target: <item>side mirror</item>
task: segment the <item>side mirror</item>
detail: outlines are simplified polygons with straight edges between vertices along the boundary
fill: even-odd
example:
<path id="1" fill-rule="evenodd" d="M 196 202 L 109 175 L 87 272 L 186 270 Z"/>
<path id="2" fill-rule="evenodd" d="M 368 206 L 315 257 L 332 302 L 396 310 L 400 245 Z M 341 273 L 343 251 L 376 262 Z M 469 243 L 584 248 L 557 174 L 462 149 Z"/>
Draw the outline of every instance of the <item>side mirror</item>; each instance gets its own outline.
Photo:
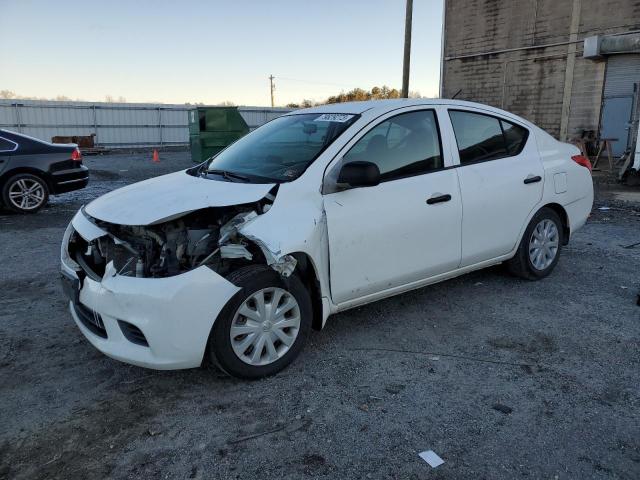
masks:
<path id="1" fill-rule="evenodd" d="M 372 162 L 362 161 L 353 161 L 343 165 L 340 171 L 337 182 L 339 184 L 346 184 L 352 187 L 366 187 L 375 186 L 380 183 L 380 172 L 378 166 Z"/>

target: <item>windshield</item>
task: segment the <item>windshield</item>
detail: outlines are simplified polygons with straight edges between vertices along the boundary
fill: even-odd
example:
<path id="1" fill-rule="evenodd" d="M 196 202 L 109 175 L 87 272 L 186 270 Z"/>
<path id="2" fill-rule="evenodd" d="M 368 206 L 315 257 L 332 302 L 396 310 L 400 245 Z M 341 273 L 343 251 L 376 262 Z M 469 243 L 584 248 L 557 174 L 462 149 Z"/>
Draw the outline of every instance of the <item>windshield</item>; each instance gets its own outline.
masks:
<path id="1" fill-rule="evenodd" d="M 234 143 L 210 160 L 207 166 L 207 173 L 220 175 L 230 181 L 240 180 L 255 183 L 287 182 L 298 178 L 315 159 L 340 135 L 357 119 L 358 115 L 344 114 L 324 114 L 317 113 L 282 116 L 268 123 Z"/>

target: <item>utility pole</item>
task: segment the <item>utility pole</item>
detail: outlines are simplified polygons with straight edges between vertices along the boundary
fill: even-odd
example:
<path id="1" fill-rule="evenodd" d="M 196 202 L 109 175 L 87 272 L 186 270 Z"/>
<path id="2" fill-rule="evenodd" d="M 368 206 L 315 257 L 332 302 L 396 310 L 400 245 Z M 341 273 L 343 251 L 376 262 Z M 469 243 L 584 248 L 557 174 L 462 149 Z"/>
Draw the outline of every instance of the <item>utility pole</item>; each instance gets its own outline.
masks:
<path id="1" fill-rule="evenodd" d="M 411 45 L 412 15 L 413 0 L 406 0 L 405 34 L 404 46 L 403 69 L 402 98 L 408 98 L 409 90 L 410 57 Z"/>
<path id="2" fill-rule="evenodd" d="M 271 107 L 274 107 L 274 94 L 275 86 L 273 82 L 273 81 L 275 77 L 272 75 L 269 76 L 270 84 L 270 91 L 271 103 Z"/>

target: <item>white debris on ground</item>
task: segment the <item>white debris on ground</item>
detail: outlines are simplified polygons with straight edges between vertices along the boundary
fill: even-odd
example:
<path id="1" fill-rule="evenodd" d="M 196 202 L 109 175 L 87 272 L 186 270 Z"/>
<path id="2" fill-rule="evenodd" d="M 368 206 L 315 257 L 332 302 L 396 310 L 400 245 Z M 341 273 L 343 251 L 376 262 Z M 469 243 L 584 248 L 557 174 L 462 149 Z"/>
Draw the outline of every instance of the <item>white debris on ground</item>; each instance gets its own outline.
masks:
<path id="1" fill-rule="evenodd" d="M 419 456 L 433 468 L 435 468 L 445 463 L 444 460 L 431 450 L 427 450 L 420 453 L 419 452 Z"/>

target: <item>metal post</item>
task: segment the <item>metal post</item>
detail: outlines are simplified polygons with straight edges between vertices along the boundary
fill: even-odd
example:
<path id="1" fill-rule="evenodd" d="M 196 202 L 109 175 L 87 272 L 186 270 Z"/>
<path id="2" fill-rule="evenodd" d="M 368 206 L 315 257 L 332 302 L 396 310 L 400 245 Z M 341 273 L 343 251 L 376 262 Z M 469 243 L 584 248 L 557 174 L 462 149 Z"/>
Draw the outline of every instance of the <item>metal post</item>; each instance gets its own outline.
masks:
<path id="1" fill-rule="evenodd" d="M 17 102 L 13 105 L 15 106 L 16 124 L 16 125 L 18 132 L 22 132 L 21 122 L 20 115 L 19 106 Z"/>
<path id="2" fill-rule="evenodd" d="M 444 98 L 444 87 L 445 57 L 445 42 L 446 38 L 445 33 L 446 17 L 446 13 L 447 5 L 445 0 L 443 3 L 442 21 L 441 38 L 441 52 L 440 67 L 439 90 L 439 98 Z"/>
<path id="3" fill-rule="evenodd" d="M 570 27 L 569 38 L 570 43 L 568 47 L 566 62 L 563 94 L 559 140 L 565 142 L 568 137 L 568 129 L 572 96 L 572 91 L 575 63 L 575 58 L 577 50 L 577 41 L 579 25 L 580 25 L 581 5 L 580 0 L 574 0 L 573 3 Z"/>
<path id="4" fill-rule="evenodd" d="M 412 10 L 413 0 L 407 0 L 406 3 L 405 30 L 404 52 L 403 65 L 402 98 L 408 98 L 409 90 L 410 57 L 411 43 L 412 15 Z"/>
<path id="5" fill-rule="evenodd" d="M 274 107 L 274 94 L 275 86 L 273 82 L 273 81 L 275 77 L 272 75 L 269 76 L 270 84 L 270 89 L 271 103 L 271 107 Z"/>
<path id="6" fill-rule="evenodd" d="M 92 105 L 93 115 L 94 137 L 94 147 L 98 145 L 97 126 L 97 122 L 96 105 L 94 104 Z"/>
<path id="7" fill-rule="evenodd" d="M 161 107 L 158 107 L 158 120 L 159 132 L 160 146 L 164 145 L 163 144 L 162 131 L 162 124 Z"/>

